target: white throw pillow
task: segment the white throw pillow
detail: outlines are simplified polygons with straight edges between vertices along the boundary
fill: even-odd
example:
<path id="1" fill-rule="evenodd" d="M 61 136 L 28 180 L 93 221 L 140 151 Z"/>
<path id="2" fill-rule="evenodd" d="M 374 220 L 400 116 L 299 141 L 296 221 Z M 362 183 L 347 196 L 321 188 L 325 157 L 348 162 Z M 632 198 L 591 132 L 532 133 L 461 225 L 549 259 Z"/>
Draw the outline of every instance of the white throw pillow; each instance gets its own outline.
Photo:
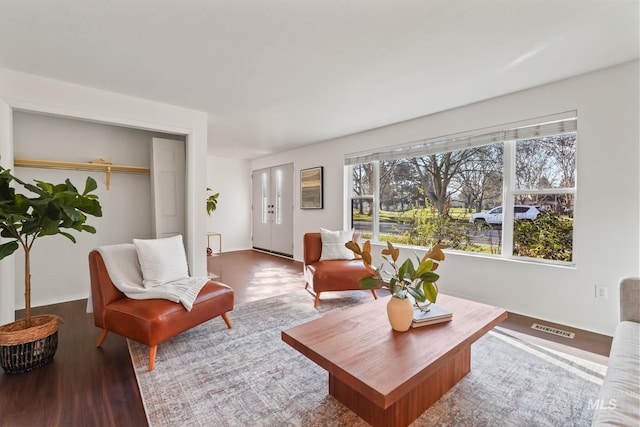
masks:
<path id="1" fill-rule="evenodd" d="M 322 228 L 320 230 L 321 234 L 322 246 L 320 261 L 329 260 L 349 260 L 354 258 L 354 254 L 352 251 L 345 247 L 345 244 L 351 240 L 353 236 L 353 230 L 337 231 L 333 231 Z"/>
<path id="2" fill-rule="evenodd" d="M 161 285 L 188 277 L 188 268 L 186 255 L 181 234 L 167 238 L 155 239 L 133 239 L 140 264 L 143 277 L 143 286 L 147 288 Z"/>

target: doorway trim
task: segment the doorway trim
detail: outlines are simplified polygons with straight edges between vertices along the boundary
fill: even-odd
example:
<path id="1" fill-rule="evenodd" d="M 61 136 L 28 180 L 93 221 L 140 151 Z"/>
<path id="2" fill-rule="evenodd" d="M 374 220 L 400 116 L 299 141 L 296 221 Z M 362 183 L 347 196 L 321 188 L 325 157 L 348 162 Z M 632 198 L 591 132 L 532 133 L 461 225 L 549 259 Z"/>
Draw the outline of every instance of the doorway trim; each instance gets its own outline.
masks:
<path id="1" fill-rule="evenodd" d="M 15 85 L 4 89 L 0 84 L 0 101 L 9 106 L 12 126 L 13 126 L 13 111 L 22 111 L 49 115 L 177 135 L 185 137 L 186 161 L 186 228 L 185 245 L 189 266 L 194 275 L 202 276 L 206 275 L 206 259 L 198 256 L 203 252 L 197 249 L 204 246 L 206 225 L 205 210 L 201 205 L 199 196 L 205 192 L 207 131 L 207 117 L 206 113 L 120 94 L 19 73 L 14 76 L 11 71 L 0 70 L 0 75 L 7 72 L 9 77 L 14 77 Z M 8 292 L 4 287 L 14 288 L 15 274 L 15 259 L 11 257 L 0 262 L 0 282 L 3 287 L 0 292 L 3 297 L 0 302 L 0 324 L 15 320 L 15 291 Z M 14 150 L 13 132 L 6 138 L 0 138 L 0 164 L 6 168 L 13 168 Z M 186 122 L 185 126 L 149 121 L 158 119 L 176 122 Z M 21 93 L 3 93 L 3 89 Z M 30 89 L 29 84 L 37 86 L 37 90 Z M 72 101 L 63 98 L 66 94 Z M 23 99 L 36 99 L 30 102 Z M 88 111 L 89 107 L 97 111 Z M 71 105 L 75 100 L 76 106 Z"/>

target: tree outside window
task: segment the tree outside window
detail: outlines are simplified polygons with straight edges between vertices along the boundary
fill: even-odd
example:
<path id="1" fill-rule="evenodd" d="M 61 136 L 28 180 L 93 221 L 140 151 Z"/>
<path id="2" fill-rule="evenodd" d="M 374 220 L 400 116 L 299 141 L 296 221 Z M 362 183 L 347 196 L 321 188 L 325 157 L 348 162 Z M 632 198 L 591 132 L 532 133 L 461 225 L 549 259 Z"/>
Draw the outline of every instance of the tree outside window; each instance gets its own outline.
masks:
<path id="1" fill-rule="evenodd" d="M 421 246 L 444 244 L 456 250 L 569 262 L 573 260 L 573 207 L 576 177 L 576 132 L 563 132 L 539 137 L 507 140 L 462 149 L 431 153 L 403 158 L 382 159 L 352 166 L 352 221 L 355 228 L 361 230 L 365 238 L 402 244 Z M 502 254 L 503 216 L 510 216 L 513 227 L 512 233 L 505 233 L 513 239 L 508 246 L 513 249 L 511 254 Z M 514 209 L 513 215 L 500 211 L 506 197 L 511 198 Z M 503 175 L 507 163 L 513 172 L 513 178 Z M 514 154 L 505 159 L 505 152 Z M 472 215 L 480 219 L 473 222 Z"/>

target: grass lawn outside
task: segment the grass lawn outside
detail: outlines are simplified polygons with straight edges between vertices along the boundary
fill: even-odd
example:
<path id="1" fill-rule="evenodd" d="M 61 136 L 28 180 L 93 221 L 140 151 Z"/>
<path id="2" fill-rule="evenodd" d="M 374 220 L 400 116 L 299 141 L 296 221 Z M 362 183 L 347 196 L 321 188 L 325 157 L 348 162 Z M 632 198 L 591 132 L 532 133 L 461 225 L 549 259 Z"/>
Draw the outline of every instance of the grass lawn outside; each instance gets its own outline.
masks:
<path id="1" fill-rule="evenodd" d="M 439 215 L 435 209 L 411 209 L 403 212 L 389 211 L 380 211 L 379 216 L 380 222 L 395 223 L 411 223 L 413 218 L 419 214 L 426 214 L 426 218 L 435 218 Z M 449 214 L 452 219 L 468 221 L 473 212 L 469 212 L 467 208 L 450 208 Z M 358 210 L 353 210 L 353 221 L 372 221 L 372 217 L 367 214 L 360 214 Z"/>

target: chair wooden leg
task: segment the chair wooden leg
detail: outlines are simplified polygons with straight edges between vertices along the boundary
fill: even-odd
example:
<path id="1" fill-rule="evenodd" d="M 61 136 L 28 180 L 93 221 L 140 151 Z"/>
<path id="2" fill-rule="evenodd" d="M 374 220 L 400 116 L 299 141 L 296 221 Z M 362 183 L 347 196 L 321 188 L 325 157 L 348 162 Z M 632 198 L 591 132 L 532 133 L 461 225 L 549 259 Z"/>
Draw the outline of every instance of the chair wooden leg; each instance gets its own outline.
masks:
<path id="1" fill-rule="evenodd" d="M 308 289 L 309 285 L 308 281 L 305 285 L 305 290 Z"/>
<path id="2" fill-rule="evenodd" d="M 376 299 L 377 301 L 378 297 L 375 289 L 371 289 L 371 291 L 373 295 L 374 299 Z"/>
<path id="3" fill-rule="evenodd" d="M 221 316 L 229 329 L 232 329 L 233 327 L 227 315 L 227 313 L 223 313 Z"/>
<path id="4" fill-rule="evenodd" d="M 315 309 L 318 305 L 320 297 L 320 292 L 317 291 L 316 294 L 314 303 L 314 307 Z"/>
<path id="5" fill-rule="evenodd" d="M 157 349 L 157 345 L 153 346 L 149 346 L 149 360 L 148 371 L 153 371 L 155 366 L 155 360 Z"/>
<path id="6" fill-rule="evenodd" d="M 105 339 L 108 333 L 108 330 L 104 329 L 103 329 L 102 333 L 100 336 L 96 345 L 96 347 L 100 347 Z"/>

